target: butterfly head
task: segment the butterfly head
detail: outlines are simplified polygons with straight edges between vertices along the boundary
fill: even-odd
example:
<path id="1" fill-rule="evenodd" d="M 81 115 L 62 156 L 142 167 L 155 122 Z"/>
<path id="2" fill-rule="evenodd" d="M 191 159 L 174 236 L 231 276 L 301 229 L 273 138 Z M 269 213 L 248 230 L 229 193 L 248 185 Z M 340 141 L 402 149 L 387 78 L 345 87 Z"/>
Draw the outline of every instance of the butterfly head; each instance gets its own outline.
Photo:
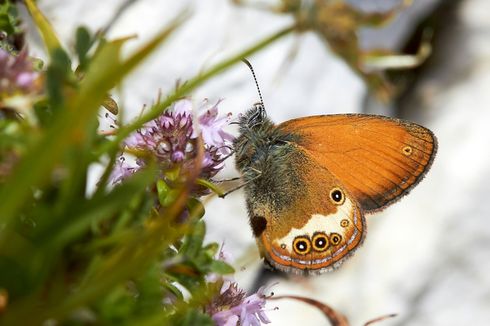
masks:
<path id="1" fill-rule="evenodd" d="M 253 105 L 246 113 L 241 116 L 238 123 L 240 127 L 240 133 L 246 132 L 261 126 L 265 124 L 263 123 L 269 122 L 265 108 L 262 102 L 258 102 Z"/>
<path id="2" fill-rule="evenodd" d="M 259 96 L 260 102 L 255 103 L 252 108 L 251 108 L 243 115 L 241 117 L 238 124 L 240 125 L 240 133 L 246 133 L 256 128 L 264 125 L 268 125 L 272 126 L 272 122 L 268 120 L 262 96 L 255 73 L 251 64 L 248 60 L 244 58 L 242 60 L 249 68 L 251 72 L 254 79 L 257 90 Z"/>

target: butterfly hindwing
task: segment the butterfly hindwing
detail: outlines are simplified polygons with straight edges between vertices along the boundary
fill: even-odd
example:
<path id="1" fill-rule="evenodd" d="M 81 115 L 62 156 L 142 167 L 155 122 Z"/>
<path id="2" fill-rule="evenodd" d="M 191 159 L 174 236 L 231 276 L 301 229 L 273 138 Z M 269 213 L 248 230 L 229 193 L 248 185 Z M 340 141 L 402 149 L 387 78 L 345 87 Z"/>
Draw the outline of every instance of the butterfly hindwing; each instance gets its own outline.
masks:
<path id="1" fill-rule="evenodd" d="M 338 180 L 326 170 L 322 169 L 295 144 L 289 144 L 292 148 L 286 163 L 290 170 L 300 169 L 300 175 L 281 173 L 283 188 L 291 189 L 290 197 L 286 204 L 276 205 L 275 197 L 265 200 L 257 200 L 257 197 L 249 196 L 247 201 L 252 227 L 257 238 L 257 242 L 262 255 L 271 265 L 280 270 L 302 274 L 317 274 L 336 267 L 356 249 L 361 243 L 365 232 L 364 217 L 355 200 Z M 288 187 L 292 179 L 297 188 Z M 267 175 L 263 175 L 264 180 L 272 180 Z M 271 191 L 279 191 L 271 187 Z M 268 186 L 274 186 L 270 181 Z M 300 188 L 300 193 L 294 190 Z"/>

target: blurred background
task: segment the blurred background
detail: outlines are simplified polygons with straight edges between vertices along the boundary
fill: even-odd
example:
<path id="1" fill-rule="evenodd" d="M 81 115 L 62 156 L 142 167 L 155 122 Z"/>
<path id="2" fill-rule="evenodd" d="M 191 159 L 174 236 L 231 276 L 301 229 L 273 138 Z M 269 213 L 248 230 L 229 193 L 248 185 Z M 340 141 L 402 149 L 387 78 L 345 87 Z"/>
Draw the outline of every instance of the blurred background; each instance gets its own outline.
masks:
<path id="1" fill-rule="evenodd" d="M 277 122 L 305 115 L 353 112 L 376 113 L 409 119 L 430 128 L 439 139 L 439 151 L 432 168 L 423 182 L 407 197 L 379 214 L 367 217 L 368 234 L 362 248 L 337 271 L 314 277 L 293 277 L 264 271 L 248 222 L 242 192 L 238 191 L 225 199 L 212 198 L 208 204 L 205 217 L 209 239 L 224 243 L 225 248 L 234 258 L 239 285 L 250 290 L 266 283 L 275 294 L 294 294 L 314 298 L 326 303 L 348 316 L 353 325 L 360 325 L 373 318 L 390 313 L 399 314 L 396 318 L 384 321 L 384 325 L 488 325 L 490 318 L 490 154 L 490 2 L 483 0 L 414 0 L 411 6 L 403 8 L 390 24 L 382 28 L 363 28 L 358 31 L 359 41 L 363 49 L 383 48 L 400 52 L 416 52 L 424 31 L 432 31 L 432 54 L 423 65 L 410 71 L 389 73 L 390 81 L 401 88 L 391 102 L 382 102 L 372 95 L 364 81 L 313 32 L 290 35 L 248 59 L 254 66 L 269 115 Z M 189 1 L 130 1 L 116 0 L 96 1 L 39 0 L 38 5 L 51 21 L 62 40 L 69 46 L 78 25 L 86 25 L 93 31 L 105 26 L 121 5 L 131 5 L 110 30 L 111 37 L 136 35 L 127 50 L 147 40 L 162 26 L 185 8 L 191 9 L 191 18 L 171 40 L 125 82 L 119 104 L 126 111 L 126 120 L 138 114 L 143 106 L 154 101 L 160 88 L 163 94 L 175 87 L 177 80 L 184 80 L 223 58 L 290 24 L 294 16 L 251 6 L 238 6 L 227 0 Z M 221 113 L 232 112 L 235 117 L 259 99 L 251 75 L 246 65 L 238 65 L 207 83 L 192 95 L 195 102 L 207 97 L 212 102 L 223 99 L 220 108 Z M 326 325 L 326 321 L 320 312 L 299 302 L 271 301 L 269 315 L 273 325 Z M 351 4 L 363 12 L 382 12 L 400 5 L 400 0 L 351 0 Z M 32 56 L 44 57 L 43 51 L 34 33 L 29 33 Z M 231 159 L 220 178 L 237 177 Z M 273 5 L 280 1 L 260 2 Z"/>

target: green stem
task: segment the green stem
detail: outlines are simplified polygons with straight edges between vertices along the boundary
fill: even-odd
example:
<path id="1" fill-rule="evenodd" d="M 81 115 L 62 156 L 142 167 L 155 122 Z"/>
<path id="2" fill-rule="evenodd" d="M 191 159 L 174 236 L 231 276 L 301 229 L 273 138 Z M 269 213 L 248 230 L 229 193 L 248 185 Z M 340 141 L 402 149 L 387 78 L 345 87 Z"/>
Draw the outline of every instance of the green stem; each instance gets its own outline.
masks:
<path id="1" fill-rule="evenodd" d="M 237 54 L 217 64 L 206 71 L 191 79 L 178 88 L 163 101 L 156 104 L 152 107 L 147 112 L 131 123 L 123 127 L 119 128 L 118 132 L 114 140 L 103 145 L 96 151 L 96 155 L 102 155 L 111 149 L 118 146 L 120 142 L 126 138 L 129 134 L 139 128 L 145 123 L 156 118 L 167 108 L 174 102 L 202 84 L 209 79 L 219 74 L 228 69 L 245 58 L 255 53 L 292 32 L 296 28 L 295 24 L 279 31 Z"/>

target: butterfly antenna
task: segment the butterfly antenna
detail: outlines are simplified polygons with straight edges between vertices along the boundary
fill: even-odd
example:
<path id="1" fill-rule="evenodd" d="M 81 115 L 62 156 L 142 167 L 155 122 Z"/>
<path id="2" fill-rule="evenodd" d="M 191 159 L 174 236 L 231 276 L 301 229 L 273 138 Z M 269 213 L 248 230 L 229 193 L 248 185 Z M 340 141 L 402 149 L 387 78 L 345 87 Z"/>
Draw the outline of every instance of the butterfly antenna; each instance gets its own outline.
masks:
<path id="1" fill-rule="evenodd" d="M 251 72 L 255 82 L 258 93 L 260 100 L 260 102 L 262 106 L 262 109 L 265 113 L 265 109 L 264 102 L 262 96 L 257 79 L 253 68 L 251 64 L 247 59 L 243 58 L 242 57 L 242 62 L 244 62 L 249 68 Z"/>

